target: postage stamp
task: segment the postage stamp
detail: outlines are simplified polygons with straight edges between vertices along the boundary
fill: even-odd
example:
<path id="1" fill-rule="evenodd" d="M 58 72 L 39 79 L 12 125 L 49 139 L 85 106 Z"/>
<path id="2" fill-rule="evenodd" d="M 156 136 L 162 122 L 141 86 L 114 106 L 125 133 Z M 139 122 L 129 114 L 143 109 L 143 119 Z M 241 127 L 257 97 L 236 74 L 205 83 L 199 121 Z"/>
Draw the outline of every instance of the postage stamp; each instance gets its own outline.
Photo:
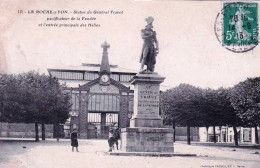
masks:
<path id="1" fill-rule="evenodd" d="M 250 3 L 238 2 L 236 3 L 223 3 L 223 8 L 217 16 L 215 23 L 215 32 L 218 39 L 221 44 L 227 49 L 234 52 L 239 53 L 246 52 L 252 49 L 258 45 L 258 3 Z"/>

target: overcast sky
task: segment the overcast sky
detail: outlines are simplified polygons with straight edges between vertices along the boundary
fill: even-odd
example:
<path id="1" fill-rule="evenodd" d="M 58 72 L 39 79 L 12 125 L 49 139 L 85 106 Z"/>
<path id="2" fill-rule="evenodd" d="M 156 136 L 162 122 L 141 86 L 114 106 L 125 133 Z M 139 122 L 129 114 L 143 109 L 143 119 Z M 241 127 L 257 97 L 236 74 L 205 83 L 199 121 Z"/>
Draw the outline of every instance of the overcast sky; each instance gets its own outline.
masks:
<path id="1" fill-rule="evenodd" d="M 260 76 L 260 46 L 246 53 L 234 53 L 225 49 L 218 41 L 215 35 L 214 28 L 214 24 L 217 14 L 222 10 L 222 2 L 215 1 L 211 2 L 152 1 L 145 2 L 139 1 L 115 1 L 109 0 L 98 3 L 93 1 L 67 0 L 47 0 L 43 1 L 15 0 L 11 2 L 4 0 L 0 2 L 1 17 L 0 15 L 0 49 L 1 67 L 6 61 L 8 73 L 18 73 L 31 70 L 36 70 L 42 72 L 46 72 L 47 68 L 70 66 L 76 66 L 82 63 L 100 63 L 102 52 L 101 44 L 106 40 L 111 46 L 108 51 L 109 55 L 109 60 L 111 64 L 116 64 L 124 68 L 136 70 L 140 70 L 139 59 L 143 42 L 140 35 L 140 31 L 146 24 L 144 19 L 148 16 L 153 16 L 155 20 L 153 24 L 155 30 L 157 34 L 160 50 L 157 60 L 155 71 L 167 78 L 163 84 L 164 86 L 175 86 L 181 83 L 187 83 L 205 88 L 229 87 L 249 77 L 253 77 Z M 123 11 L 123 14 L 113 15 L 107 15 L 103 14 L 95 15 L 78 15 L 81 17 L 95 17 L 100 27 L 74 28 L 40 27 L 37 24 L 44 23 L 69 23 L 64 21 L 48 22 L 45 20 L 49 17 L 67 17 L 78 16 L 71 14 L 64 15 L 24 14 L 16 14 L 19 9 L 26 10 L 68 10 L 73 12 L 75 10 L 104 10 Z M 86 21 L 71 21 L 70 23 L 89 23 Z"/>

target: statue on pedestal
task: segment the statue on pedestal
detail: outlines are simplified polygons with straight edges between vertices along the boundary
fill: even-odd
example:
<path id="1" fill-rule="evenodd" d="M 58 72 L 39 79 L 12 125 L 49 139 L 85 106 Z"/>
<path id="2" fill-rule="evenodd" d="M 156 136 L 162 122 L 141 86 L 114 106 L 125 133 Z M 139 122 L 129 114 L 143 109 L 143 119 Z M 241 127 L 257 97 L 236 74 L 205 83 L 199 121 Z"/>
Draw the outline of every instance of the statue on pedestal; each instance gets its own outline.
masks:
<path id="1" fill-rule="evenodd" d="M 173 139 L 173 129 L 171 128 L 164 127 L 163 120 L 160 115 L 159 111 L 160 103 L 160 85 L 164 80 L 165 78 L 154 72 L 156 61 L 156 56 L 159 51 L 158 44 L 156 36 L 156 32 L 151 28 L 153 28 L 152 24 L 154 20 L 152 17 L 149 17 L 144 20 L 148 23 L 142 31 L 141 29 L 141 35 L 144 42 L 142 50 L 141 59 L 140 57 L 141 68 L 140 72 L 133 77 L 130 81 L 131 84 L 134 85 L 134 106 L 133 117 L 131 114 L 130 127 L 124 128 L 121 129 L 121 145 L 122 153 L 127 152 L 132 154 L 141 153 L 148 156 L 154 152 L 170 156 L 174 152 Z M 143 69 L 146 64 L 147 69 Z"/>
<path id="2" fill-rule="evenodd" d="M 141 66 L 140 73 L 149 73 L 154 72 L 155 65 L 156 61 L 156 57 L 159 52 L 159 48 L 158 43 L 156 36 L 156 32 L 151 28 L 153 28 L 152 24 L 154 20 L 154 18 L 150 16 L 151 17 L 147 17 L 145 20 L 147 23 L 146 28 L 141 30 L 141 35 L 144 42 L 140 59 Z M 146 70 L 144 70 L 144 65 L 148 66 Z"/>

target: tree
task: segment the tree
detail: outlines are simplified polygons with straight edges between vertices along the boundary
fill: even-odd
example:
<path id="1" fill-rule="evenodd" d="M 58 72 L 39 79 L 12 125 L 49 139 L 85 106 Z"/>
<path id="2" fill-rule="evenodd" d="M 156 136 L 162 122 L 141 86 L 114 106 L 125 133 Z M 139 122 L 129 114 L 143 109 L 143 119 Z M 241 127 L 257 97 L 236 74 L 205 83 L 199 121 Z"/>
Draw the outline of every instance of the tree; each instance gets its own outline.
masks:
<path id="1" fill-rule="evenodd" d="M 240 119 L 236 114 L 235 110 L 231 104 L 230 99 L 230 89 L 228 89 L 220 88 L 216 90 L 210 89 L 205 89 L 204 91 L 203 98 L 201 102 L 201 109 L 203 124 L 206 126 L 207 130 L 207 135 L 209 126 L 213 126 L 213 133 L 214 137 L 213 140 L 215 144 L 216 142 L 216 126 L 219 126 L 220 130 L 223 125 L 232 126 L 234 131 L 234 136 L 235 142 L 234 140 L 236 147 L 238 144 L 238 134 L 236 128 L 236 127 L 241 125 L 242 123 Z"/>
<path id="2" fill-rule="evenodd" d="M 44 141 L 45 137 L 45 124 L 50 124 L 59 125 L 60 123 L 64 123 L 69 116 L 68 115 L 71 107 L 69 94 L 65 92 L 65 86 L 59 84 L 58 80 L 49 76 L 41 75 L 39 83 L 41 83 L 36 87 L 39 89 L 37 95 L 37 106 L 39 110 L 40 116 L 40 120 L 42 127 L 42 138 Z"/>
<path id="3" fill-rule="evenodd" d="M 253 126 L 255 129 L 255 140 L 258 145 L 259 143 L 257 127 L 259 126 L 260 122 L 260 77 L 255 77 L 257 78 L 249 78 L 246 80 L 235 85 L 231 92 L 231 103 L 234 108 L 244 123 L 245 123 L 249 126 Z"/>
<path id="4" fill-rule="evenodd" d="M 172 125 L 173 129 L 174 129 L 173 140 L 175 143 L 176 127 L 176 121 L 175 114 L 172 108 L 171 107 L 172 102 L 173 98 L 171 97 L 174 95 L 170 93 L 173 93 L 169 90 L 165 92 L 161 92 L 160 105 L 160 111 L 164 111 L 160 113 L 162 114 L 161 115 L 163 119 L 163 123 L 166 125 Z"/>
<path id="5" fill-rule="evenodd" d="M 217 90 L 218 100 L 219 104 L 221 108 L 220 110 L 222 114 L 223 117 L 222 120 L 223 123 L 228 126 L 232 126 L 232 127 L 234 131 L 234 141 L 236 146 L 238 146 L 238 135 L 236 127 L 242 125 L 242 121 L 240 117 L 236 114 L 236 112 L 231 103 L 230 97 L 231 95 L 231 89 L 218 88 L 220 89 Z"/>
<path id="6" fill-rule="evenodd" d="M 203 91 L 203 96 L 201 100 L 201 104 L 200 108 L 201 112 L 201 119 L 203 123 L 204 127 L 205 125 L 208 133 L 208 130 L 209 126 L 213 126 L 213 134 L 214 138 L 213 139 L 214 143 L 216 143 L 216 126 L 220 126 L 224 125 L 223 119 L 224 117 L 222 112 L 223 108 L 222 104 L 220 103 L 218 95 L 216 90 L 210 89 L 208 88 Z"/>
<path id="7" fill-rule="evenodd" d="M 38 124 L 42 124 L 42 139 L 45 139 L 45 128 L 44 124 L 52 124 L 61 123 L 65 122 L 68 117 L 71 105 L 70 101 L 70 97 L 68 93 L 64 92 L 64 86 L 60 85 L 57 79 L 50 76 L 46 76 L 45 74 L 40 75 L 40 74 L 33 71 L 17 75 L 5 75 L 1 80 L 4 85 L 5 101 L 4 99 L 5 104 L 9 104 L 4 107 L 6 108 L 4 116 L 5 120 L 9 122 L 14 122 L 35 123 L 35 140 L 39 142 L 38 128 Z"/>
<path id="8" fill-rule="evenodd" d="M 187 126 L 187 144 L 191 145 L 190 144 L 190 127 L 197 126 L 201 125 L 199 118 L 200 118 L 200 114 L 199 112 L 200 106 L 200 102 L 202 90 L 199 88 L 186 84 L 180 84 L 178 87 L 168 90 L 164 93 L 162 95 L 161 101 L 162 115 L 165 121 L 172 122 L 173 124 L 177 124 L 183 126 Z"/>
<path id="9" fill-rule="evenodd" d="M 44 141 L 45 137 L 45 125 L 43 124 L 57 124 L 64 123 L 69 116 L 70 106 L 71 108 L 70 98 L 69 94 L 65 92 L 65 86 L 60 85 L 57 79 L 50 76 L 42 75 L 37 74 L 39 73 L 33 73 L 28 76 L 29 80 L 32 84 L 36 83 L 35 90 L 35 105 L 37 106 L 38 112 L 37 114 L 36 112 L 36 118 L 35 123 L 41 123 L 42 127 L 42 138 Z"/>
<path id="10" fill-rule="evenodd" d="M 20 103 L 21 98 L 20 95 L 21 95 L 20 86 L 19 87 L 20 82 L 18 82 L 15 75 L 11 75 L 3 74 L 5 75 L 1 75 L 0 84 L 0 89 L 1 97 L 0 102 L 1 100 L 1 106 L 0 110 L 2 115 L 2 121 L 5 122 L 13 122 L 17 121 L 18 122 L 22 122 L 23 120 L 22 116 L 21 118 L 22 112 L 19 102 Z"/>

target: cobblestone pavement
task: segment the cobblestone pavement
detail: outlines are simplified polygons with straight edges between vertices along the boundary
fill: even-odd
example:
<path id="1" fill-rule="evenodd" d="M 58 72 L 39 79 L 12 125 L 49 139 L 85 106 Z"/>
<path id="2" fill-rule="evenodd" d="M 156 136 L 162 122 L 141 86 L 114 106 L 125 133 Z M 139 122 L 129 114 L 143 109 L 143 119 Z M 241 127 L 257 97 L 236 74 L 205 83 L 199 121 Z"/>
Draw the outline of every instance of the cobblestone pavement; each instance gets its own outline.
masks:
<path id="1" fill-rule="evenodd" d="M 62 139 L 59 143 L 54 140 L 49 140 L 37 142 L 29 141 L 6 141 L 0 140 L 0 168 L 18 168 L 22 167 L 31 168 L 104 168 L 156 168 L 174 167 L 179 168 L 185 167 L 204 168 L 246 168 L 250 167 L 255 168 L 260 168 L 260 162 L 260 154 L 260 149 L 250 149 L 226 147 L 221 147 L 203 146 L 193 145 L 189 146 L 184 143 L 175 143 L 175 153 L 184 153 L 197 154 L 197 157 L 155 157 L 121 156 L 110 156 L 105 153 L 108 149 L 107 140 L 79 140 L 79 148 L 80 152 L 71 152 L 70 141 Z"/>

